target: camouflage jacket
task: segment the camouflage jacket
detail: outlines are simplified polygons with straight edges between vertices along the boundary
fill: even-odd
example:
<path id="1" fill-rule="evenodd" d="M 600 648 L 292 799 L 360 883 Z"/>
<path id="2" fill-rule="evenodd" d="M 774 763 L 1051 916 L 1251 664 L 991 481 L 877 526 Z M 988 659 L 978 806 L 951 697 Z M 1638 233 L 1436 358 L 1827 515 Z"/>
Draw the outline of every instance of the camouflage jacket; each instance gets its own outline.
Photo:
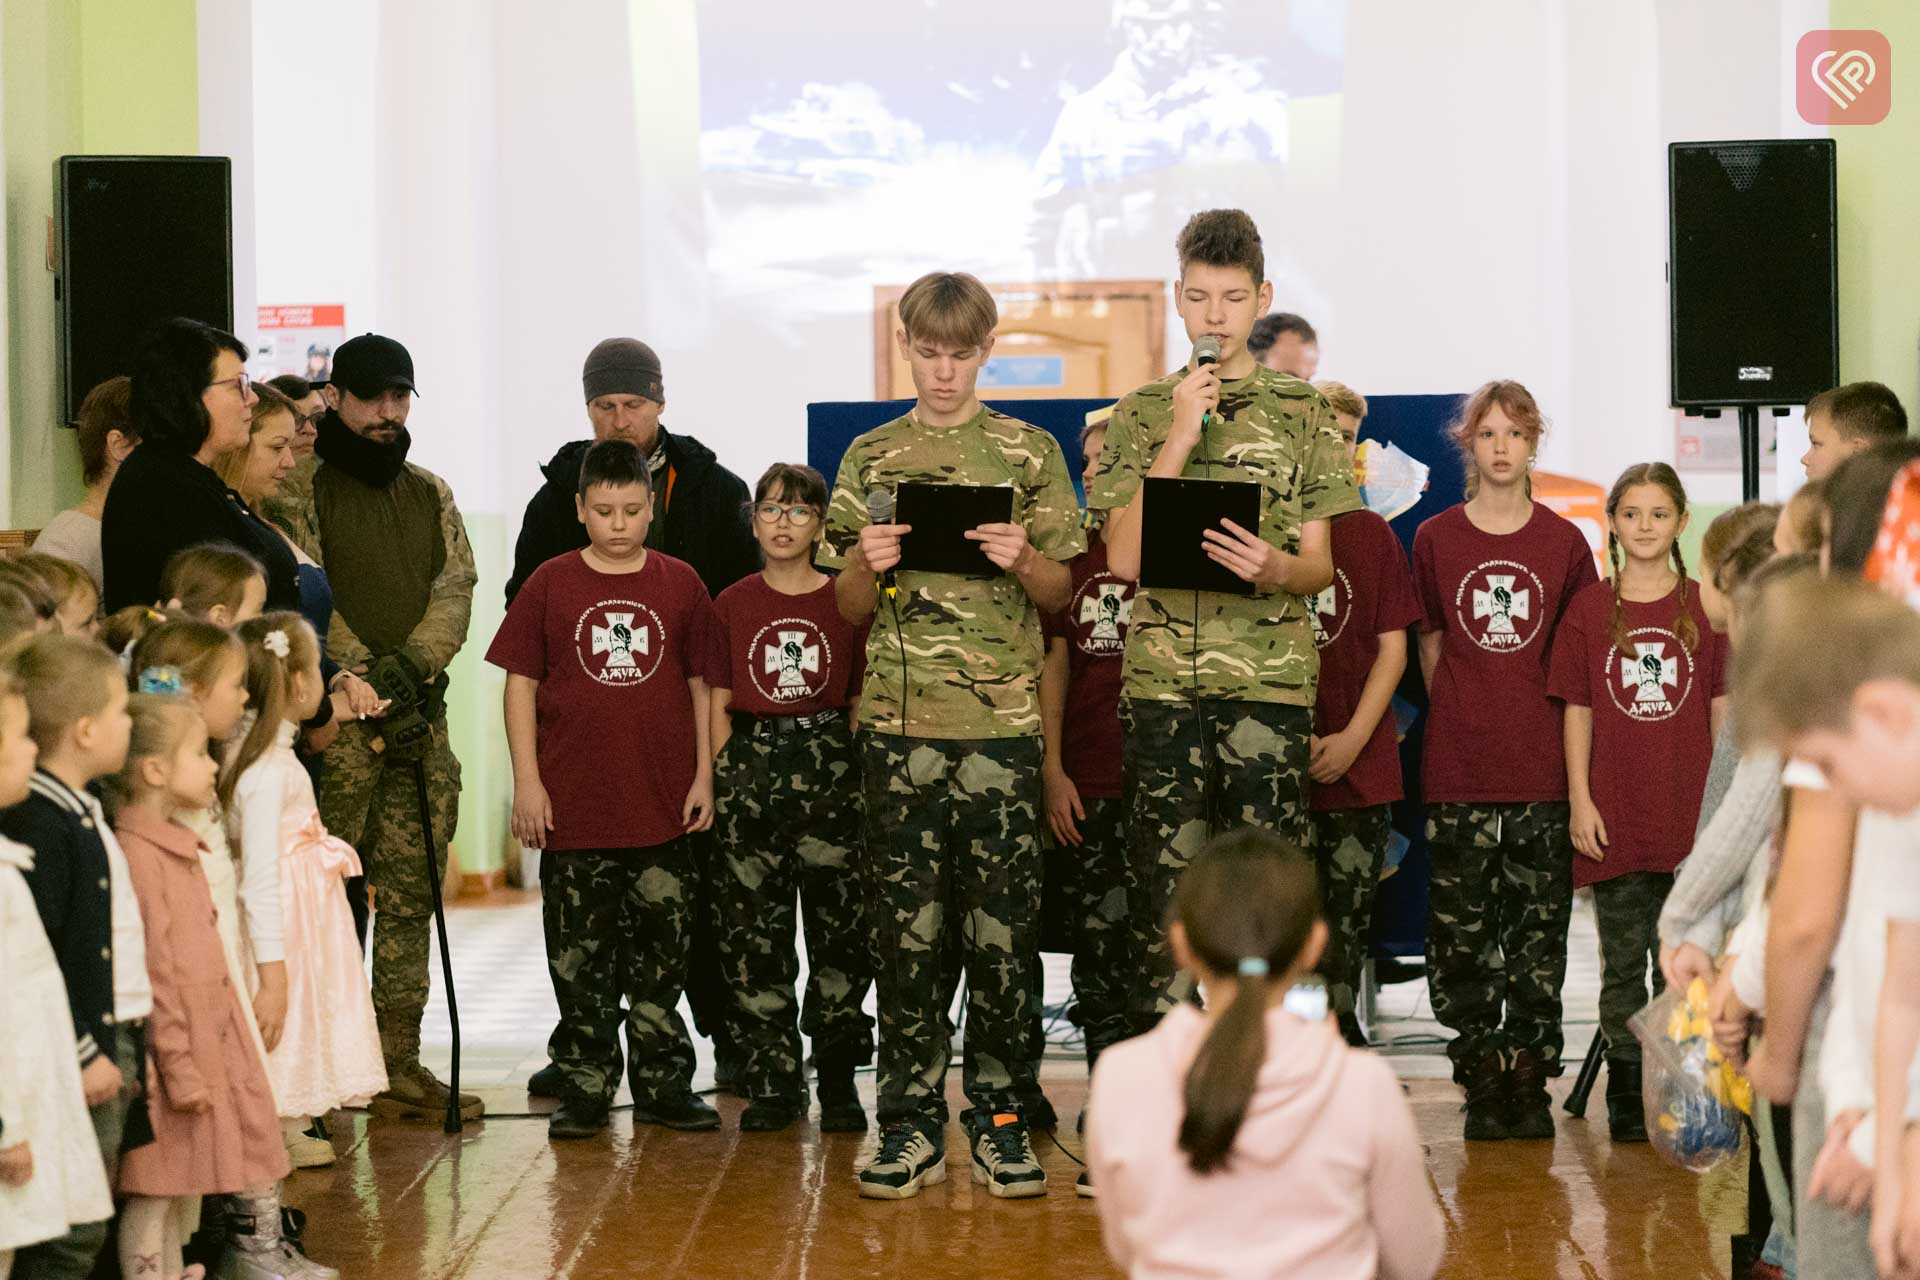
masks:
<path id="1" fill-rule="evenodd" d="M 442 478 L 413 463 L 406 463 L 400 476 L 384 489 L 362 483 L 330 464 L 313 459 L 299 465 L 283 485 L 281 496 L 267 506 L 268 515 L 327 573 L 337 601 L 326 644 L 330 656 L 343 667 L 360 670 L 377 654 L 406 650 L 434 680 L 447 668 L 466 640 L 477 573 L 472 549 L 450 488 Z M 432 509 L 436 538 L 417 547 L 397 546 L 382 535 L 394 524 L 387 510 L 398 494 L 412 494 Z M 403 597 L 410 585 L 419 607 L 408 607 L 397 629 L 389 617 L 371 613 L 360 602 L 370 595 L 385 595 L 388 581 L 397 573 L 409 581 L 396 587 Z"/>
<path id="2" fill-rule="evenodd" d="M 1037 690 L 1043 651 L 1041 620 L 1023 585 L 1011 574 L 982 578 L 919 572 L 899 573 L 897 602 L 882 600 L 869 633 L 860 722 L 871 731 L 941 739 L 981 739 L 1035 735 L 1041 731 Z M 866 495 L 873 488 L 891 491 L 902 481 L 1012 486 L 1014 518 L 1039 553 L 1056 561 L 1068 561 L 1086 547 L 1076 496 L 1059 446 L 1049 433 L 985 408 L 956 427 L 927 427 L 908 415 L 858 437 L 843 456 L 829 507 L 824 544 L 815 561 L 824 568 L 840 568 L 867 522 Z"/>
<path id="3" fill-rule="evenodd" d="M 1198 695 L 1205 698 L 1313 706 L 1319 665 L 1305 598 L 1268 587 L 1252 595 L 1141 589 L 1135 598 L 1125 654 L 1122 696 L 1175 701 Z M 1188 477 L 1255 481 L 1263 488 L 1259 537 L 1283 552 L 1298 553 L 1302 524 L 1358 509 L 1361 504 L 1343 442 L 1325 398 L 1306 382 L 1261 367 L 1247 377 L 1223 383 L 1217 415 L 1182 473 Z M 1100 513 L 1129 504 L 1172 430 L 1174 389 L 1187 374 L 1182 368 L 1129 394 L 1114 409 L 1087 504 Z"/>

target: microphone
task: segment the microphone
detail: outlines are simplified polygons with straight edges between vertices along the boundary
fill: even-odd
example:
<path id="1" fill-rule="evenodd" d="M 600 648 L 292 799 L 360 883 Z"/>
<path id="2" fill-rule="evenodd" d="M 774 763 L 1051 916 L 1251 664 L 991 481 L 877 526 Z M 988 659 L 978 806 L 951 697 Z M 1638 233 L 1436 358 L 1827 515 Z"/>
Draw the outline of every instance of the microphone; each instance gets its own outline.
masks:
<path id="1" fill-rule="evenodd" d="M 870 524 L 889 524 L 893 522 L 895 506 L 893 494 L 884 488 L 874 487 L 866 493 L 866 507 Z M 890 568 L 880 575 L 880 585 L 890 600 L 895 598 L 897 593 L 896 572 Z"/>
<path id="2" fill-rule="evenodd" d="M 1218 364 L 1220 356 L 1220 340 L 1208 333 L 1195 341 L 1192 354 L 1192 364 L 1195 370 Z M 1203 415 L 1201 426 L 1203 432 L 1210 424 L 1213 414 L 1209 412 Z"/>

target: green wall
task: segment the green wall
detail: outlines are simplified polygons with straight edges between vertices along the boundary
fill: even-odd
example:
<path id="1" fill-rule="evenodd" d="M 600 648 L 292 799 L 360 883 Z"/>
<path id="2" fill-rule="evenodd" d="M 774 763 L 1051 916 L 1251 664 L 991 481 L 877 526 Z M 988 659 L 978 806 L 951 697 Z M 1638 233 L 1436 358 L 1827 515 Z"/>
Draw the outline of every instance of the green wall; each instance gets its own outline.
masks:
<path id="1" fill-rule="evenodd" d="M 0 27 L 0 102 L 5 114 L 9 491 L 5 527 L 38 527 L 82 493 L 72 436 L 61 428 L 52 276 L 47 269 L 48 220 L 53 211 L 52 165 L 65 154 L 197 154 L 199 150 L 196 10 L 195 0 L 6 0 Z"/>
<path id="2" fill-rule="evenodd" d="M 1899 394 L 1911 421 L 1920 421 L 1920 161 L 1920 5 L 1908 0 L 1833 0 L 1829 17 L 1834 29 L 1876 29 L 1887 37 L 1892 49 L 1893 96 L 1890 114 L 1878 125 L 1854 127 L 1836 126 L 1840 271 L 1839 286 L 1842 381 L 1869 379 L 1885 382 Z"/>

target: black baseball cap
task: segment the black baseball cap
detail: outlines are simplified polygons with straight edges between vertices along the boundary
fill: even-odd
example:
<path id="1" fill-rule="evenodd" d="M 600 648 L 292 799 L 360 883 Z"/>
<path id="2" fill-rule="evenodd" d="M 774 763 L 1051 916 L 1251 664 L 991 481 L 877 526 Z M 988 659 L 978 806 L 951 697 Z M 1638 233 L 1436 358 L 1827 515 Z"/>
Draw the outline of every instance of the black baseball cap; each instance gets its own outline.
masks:
<path id="1" fill-rule="evenodd" d="M 390 387 L 401 387 L 416 394 L 413 363 L 407 349 L 395 339 L 370 332 L 348 340 L 334 352 L 329 382 L 361 399 L 374 400 Z"/>

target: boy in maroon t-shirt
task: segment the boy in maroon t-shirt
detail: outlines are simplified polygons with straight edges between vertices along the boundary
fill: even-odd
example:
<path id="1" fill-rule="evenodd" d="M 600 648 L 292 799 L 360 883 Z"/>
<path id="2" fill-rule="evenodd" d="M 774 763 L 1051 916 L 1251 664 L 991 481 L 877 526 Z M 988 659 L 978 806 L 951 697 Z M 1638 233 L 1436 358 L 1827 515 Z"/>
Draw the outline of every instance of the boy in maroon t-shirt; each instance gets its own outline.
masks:
<path id="1" fill-rule="evenodd" d="M 688 837 L 712 825 L 713 799 L 704 663 L 713 625 L 713 604 L 691 566 L 644 546 L 653 506 L 647 461 L 628 440 L 596 444 L 583 459 L 576 505 L 591 544 L 543 563 L 518 592 L 486 656 L 506 671 L 505 722 L 514 773 L 513 835 L 527 846 L 546 850 L 542 879 L 546 950 L 561 1019 L 549 1047 L 566 1083 L 548 1129 L 552 1138 L 584 1138 L 604 1129 L 620 1072 L 621 998 L 626 1000 L 627 1069 L 637 1122 L 693 1131 L 718 1127 L 718 1113 L 690 1090 L 695 1052 L 677 1008 L 689 959 L 696 868 Z"/>
<path id="2" fill-rule="evenodd" d="M 1531 394 L 1517 382 L 1496 380 L 1469 396 L 1452 437 L 1467 463 L 1467 501 L 1425 521 L 1416 533 L 1412 570 L 1423 613 L 1418 650 L 1430 700 L 1422 756 L 1431 861 L 1426 968 L 1435 1017 L 1457 1034 L 1448 1047 L 1456 1082 L 1465 1088 L 1467 1139 L 1550 1138 L 1555 1130 L 1545 1080 L 1559 1073 L 1563 1037 L 1561 1000 L 1572 898 L 1567 786 L 1559 707 L 1546 693 L 1554 631 L 1574 596 L 1598 577 L 1587 540 L 1573 524 L 1532 499 L 1529 475 L 1545 422 Z"/>
<path id="3" fill-rule="evenodd" d="M 723 591 L 715 604 L 717 623 L 707 662 L 721 872 L 715 882 L 719 956 L 733 994 L 743 1090 L 750 1101 L 740 1120 L 742 1131 L 772 1131 L 788 1127 L 805 1109 L 800 1034 L 812 1040 L 823 1132 L 862 1132 L 867 1120 L 854 1088 L 854 1069 L 873 1057 L 873 1022 L 861 1009 L 873 979 L 874 942 L 866 920 L 860 863 L 859 769 L 849 710 L 863 666 L 866 628 L 845 622 L 835 603 L 834 579 L 816 569 L 811 558 L 823 532 L 829 493 L 822 475 L 809 467 L 775 463 L 757 482 L 752 524 L 766 567 Z M 809 971 L 804 1015 L 795 1023 L 796 896 L 804 922 Z"/>
<path id="4" fill-rule="evenodd" d="M 1407 661 L 1407 629 L 1422 619 L 1408 566 L 1397 536 L 1380 515 L 1361 509 L 1332 518 L 1330 532 L 1335 581 L 1308 602 L 1320 664 L 1309 772 L 1313 845 L 1330 937 L 1321 967 L 1344 1036 L 1356 1046 L 1367 1043 L 1356 1014 L 1356 997 L 1370 929 L 1374 898 L 1392 833 L 1392 804 L 1403 796 L 1397 736 L 1389 708 Z M 1367 409 L 1365 400 L 1344 384 L 1329 381 L 1315 384 L 1327 399 L 1352 459 Z"/>
<path id="5" fill-rule="evenodd" d="M 1136 584 L 1108 571 L 1105 543 L 1090 537 L 1088 550 L 1069 562 L 1072 593 L 1066 610 L 1042 617 L 1047 649 L 1040 682 L 1040 704 L 1045 748 L 1043 775 L 1048 821 L 1062 854 L 1053 863 L 1065 872 L 1075 923 L 1075 945 L 1072 975 L 1090 1072 L 1102 1051 L 1128 1036 L 1130 995 L 1138 962 L 1131 949 L 1127 887 L 1131 881 L 1121 784 L 1123 735 L 1119 714 L 1122 662 Z M 1090 422 L 1082 433 L 1083 477 L 1091 485 L 1104 441 L 1105 418 Z"/>

